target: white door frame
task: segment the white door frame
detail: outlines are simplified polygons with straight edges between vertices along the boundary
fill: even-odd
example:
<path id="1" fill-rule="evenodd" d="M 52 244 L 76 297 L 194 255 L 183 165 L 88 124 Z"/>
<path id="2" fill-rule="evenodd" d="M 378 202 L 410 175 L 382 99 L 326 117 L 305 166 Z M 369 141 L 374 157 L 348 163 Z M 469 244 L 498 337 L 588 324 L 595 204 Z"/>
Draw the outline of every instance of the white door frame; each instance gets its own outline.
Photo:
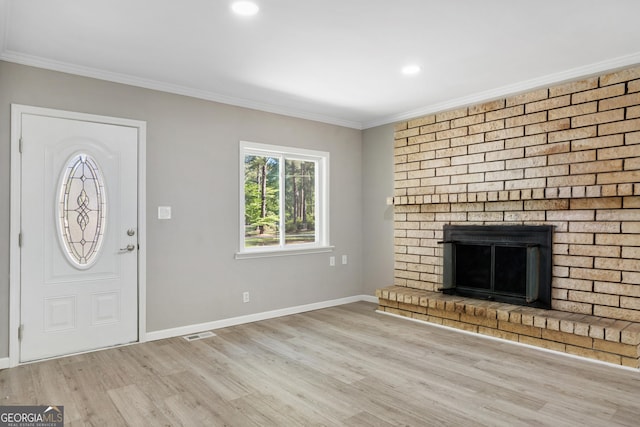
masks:
<path id="1" fill-rule="evenodd" d="M 9 313 L 9 366 L 13 367 L 19 364 L 19 344 L 18 329 L 20 324 L 21 254 L 19 243 L 19 237 L 21 230 L 21 180 L 22 170 L 21 165 L 20 138 L 22 131 L 21 115 L 24 113 L 51 117 L 108 124 L 138 128 L 138 237 L 140 247 L 138 253 L 138 342 L 146 342 L 146 122 L 142 121 L 95 115 L 16 104 L 11 104 L 11 148 L 10 209 L 10 224 Z"/>

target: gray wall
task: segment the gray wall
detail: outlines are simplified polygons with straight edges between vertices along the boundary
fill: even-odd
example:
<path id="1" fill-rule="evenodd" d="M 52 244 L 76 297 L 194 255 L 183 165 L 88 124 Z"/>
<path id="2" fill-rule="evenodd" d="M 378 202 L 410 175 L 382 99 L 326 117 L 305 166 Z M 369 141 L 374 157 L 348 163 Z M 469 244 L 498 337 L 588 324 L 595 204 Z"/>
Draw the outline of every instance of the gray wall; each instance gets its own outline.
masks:
<path id="1" fill-rule="evenodd" d="M 0 260 L 0 358 L 8 355 L 9 226 L 10 104 L 15 103 L 147 121 L 147 223 L 148 231 L 147 330 L 154 331 L 367 293 L 373 294 L 376 287 L 390 284 L 393 276 L 390 213 L 383 198 L 392 193 L 392 133 L 389 127 L 361 131 L 113 83 L 34 68 L 0 61 Z M 342 254 L 349 255 L 349 264 L 329 267 L 329 254 L 314 254 L 261 259 L 235 260 L 234 254 L 238 247 L 238 140 L 295 146 L 331 152 L 330 187 L 331 242 L 336 248 L 333 254 L 339 261 Z M 161 221 L 156 218 L 158 205 L 172 205 L 174 219 Z M 242 304 L 242 291 L 251 291 L 251 303 Z M 363 251 L 363 210 L 367 250 Z M 363 270 L 367 284 L 363 287 Z"/>
<path id="2" fill-rule="evenodd" d="M 375 289 L 392 285 L 394 278 L 394 261 L 393 206 L 386 206 L 386 198 L 393 196 L 394 183 L 393 179 L 394 133 L 394 126 L 390 124 L 363 131 L 362 161 L 363 165 L 362 176 L 363 198 L 362 212 L 363 244 L 363 293 L 371 295 L 375 295 Z"/>

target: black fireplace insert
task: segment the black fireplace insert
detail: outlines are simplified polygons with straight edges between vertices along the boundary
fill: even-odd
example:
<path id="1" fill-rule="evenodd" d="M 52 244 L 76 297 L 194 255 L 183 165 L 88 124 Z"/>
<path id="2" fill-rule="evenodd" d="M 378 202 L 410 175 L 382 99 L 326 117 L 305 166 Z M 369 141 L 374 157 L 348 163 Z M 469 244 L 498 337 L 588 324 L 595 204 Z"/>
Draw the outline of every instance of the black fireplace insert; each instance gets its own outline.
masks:
<path id="1" fill-rule="evenodd" d="M 491 226 L 445 225 L 443 243 L 444 248 L 443 293 L 542 308 L 551 308 L 552 236 L 553 226 Z"/>

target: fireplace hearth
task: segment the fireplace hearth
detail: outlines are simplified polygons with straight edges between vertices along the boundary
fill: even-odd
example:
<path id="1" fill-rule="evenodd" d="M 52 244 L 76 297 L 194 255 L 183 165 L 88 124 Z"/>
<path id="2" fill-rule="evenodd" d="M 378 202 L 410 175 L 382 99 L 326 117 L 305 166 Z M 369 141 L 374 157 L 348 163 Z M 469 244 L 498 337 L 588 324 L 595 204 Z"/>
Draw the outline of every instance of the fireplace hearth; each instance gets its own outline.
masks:
<path id="1" fill-rule="evenodd" d="M 443 284 L 442 289 L 443 293 L 547 309 L 551 308 L 552 226 L 488 226 L 444 225 Z"/>

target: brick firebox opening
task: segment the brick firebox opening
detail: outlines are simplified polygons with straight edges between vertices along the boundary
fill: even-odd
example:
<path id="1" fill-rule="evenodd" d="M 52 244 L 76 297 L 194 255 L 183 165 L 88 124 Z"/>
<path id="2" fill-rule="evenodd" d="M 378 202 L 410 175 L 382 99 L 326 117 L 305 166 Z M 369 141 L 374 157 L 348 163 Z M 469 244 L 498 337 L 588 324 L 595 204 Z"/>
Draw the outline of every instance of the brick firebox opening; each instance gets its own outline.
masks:
<path id="1" fill-rule="evenodd" d="M 378 290 L 381 310 L 624 365 L 639 368 L 640 329 L 640 66 L 424 117 L 397 124 L 395 135 L 395 277 L 393 286 Z M 466 225 L 549 225 L 554 227 L 552 273 L 551 310 L 505 305 L 442 294 L 443 266 L 442 229 L 445 224 Z"/>

